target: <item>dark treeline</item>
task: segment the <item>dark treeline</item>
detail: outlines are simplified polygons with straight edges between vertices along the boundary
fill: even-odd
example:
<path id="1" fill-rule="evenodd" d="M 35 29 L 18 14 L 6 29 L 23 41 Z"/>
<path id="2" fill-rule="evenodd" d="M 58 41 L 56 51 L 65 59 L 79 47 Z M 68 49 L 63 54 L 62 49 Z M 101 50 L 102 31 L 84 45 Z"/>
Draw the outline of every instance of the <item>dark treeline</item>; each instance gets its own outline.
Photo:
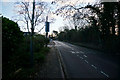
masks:
<path id="1" fill-rule="evenodd" d="M 106 51 L 113 52 L 120 52 L 120 48 L 119 50 L 120 44 L 120 2 L 106 2 L 99 4 L 102 5 L 102 9 L 99 8 L 101 7 L 90 6 L 92 5 L 88 5 L 85 7 L 91 9 L 91 10 L 94 14 L 95 12 L 98 17 L 97 20 L 95 16 L 91 16 L 89 17 L 90 23 L 91 25 L 79 28 L 80 29 L 70 29 L 72 30 L 67 29 L 67 28 L 60 32 L 58 36 L 58 39 L 63 41 L 67 41 L 79 43 L 88 43 L 93 44 L 97 46 L 102 47 L 100 48 Z"/>

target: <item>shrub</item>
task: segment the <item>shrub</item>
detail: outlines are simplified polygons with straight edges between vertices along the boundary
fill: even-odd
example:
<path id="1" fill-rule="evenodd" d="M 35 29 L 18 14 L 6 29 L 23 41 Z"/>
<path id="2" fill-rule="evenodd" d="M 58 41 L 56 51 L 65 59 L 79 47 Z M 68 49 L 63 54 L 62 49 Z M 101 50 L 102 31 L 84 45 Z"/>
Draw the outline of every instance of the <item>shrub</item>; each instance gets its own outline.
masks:
<path id="1" fill-rule="evenodd" d="M 37 51 L 34 55 L 34 61 L 38 63 L 40 63 L 44 62 L 44 61 L 46 54 L 49 50 L 49 48 L 45 47 L 43 48 L 42 49 L 42 50 L 38 52 Z"/>
<path id="2" fill-rule="evenodd" d="M 3 64 L 2 72 L 3 70 L 2 74 L 2 78 L 8 80 L 10 78 L 16 77 L 15 76 L 15 74 L 14 74 L 17 70 L 21 69 L 24 71 L 21 71 L 26 73 L 28 67 L 29 68 L 30 68 L 31 60 L 30 62 L 31 57 L 30 52 L 30 36 L 26 36 L 24 37 L 22 32 L 20 30 L 17 23 L 14 22 L 4 17 L 2 17 L 2 43 L 3 41 L 2 48 L 2 52 L 3 50 L 2 57 Z M 39 61 L 43 62 L 44 58 L 45 58 L 45 54 L 47 50 L 48 49 L 44 48 L 44 45 L 49 42 L 47 40 L 44 36 L 40 35 L 35 35 L 33 38 L 33 46 L 34 50 L 33 48 L 35 55 L 34 53 L 34 57 L 35 61 Z"/>
<path id="3" fill-rule="evenodd" d="M 15 70 L 17 65 L 13 64 L 17 62 L 13 61 L 15 62 L 12 62 L 11 57 L 16 54 L 17 50 L 23 39 L 23 34 L 20 30 L 17 23 L 14 22 L 4 17 L 2 17 L 2 59 L 3 65 L 2 63 L 3 67 L 2 69 L 3 73 L 3 78 L 7 77 L 5 78 L 9 77 L 9 74 Z"/>

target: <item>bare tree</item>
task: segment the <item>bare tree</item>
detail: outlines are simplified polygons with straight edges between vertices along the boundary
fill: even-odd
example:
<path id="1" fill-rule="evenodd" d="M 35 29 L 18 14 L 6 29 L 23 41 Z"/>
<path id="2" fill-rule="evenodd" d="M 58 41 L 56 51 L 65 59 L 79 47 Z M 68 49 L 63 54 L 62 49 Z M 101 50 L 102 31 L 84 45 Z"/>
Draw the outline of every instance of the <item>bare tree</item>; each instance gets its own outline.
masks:
<path id="1" fill-rule="evenodd" d="M 33 25 L 35 30 L 35 26 L 39 25 L 40 23 L 45 21 L 45 17 L 44 19 L 43 14 L 45 14 L 46 6 L 47 8 L 47 3 L 45 2 L 40 1 L 35 3 L 34 16 L 34 23 L 32 20 L 33 15 L 32 14 L 33 10 L 32 12 L 32 6 L 33 8 L 32 2 L 26 1 L 28 2 L 22 1 L 24 2 L 16 2 L 15 5 L 16 3 L 15 7 L 17 7 L 16 11 L 18 15 L 20 18 L 16 19 L 17 21 L 21 21 L 25 23 L 27 26 L 28 32 L 30 32 L 30 27 L 33 27 L 31 26 L 33 22 L 34 24 Z"/>
<path id="2" fill-rule="evenodd" d="M 17 12 L 19 15 L 20 17 L 21 15 L 22 20 L 21 21 L 25 22 L 27 25 L 28 32 L 29 32 L 29 28 L 31 28 L 30 44 L 30 48 L 31 60 L 31 65 L 32 67 L 34 63 L 33 59 L 34 61 L 33 56 L 33 38 L 35 27 L 40 23 L 44 21 L 45 21 L 44 16 L 42 19 L 42 14 L 44 13 L 45 15 L 45 12 L 47 4 L 46 2 L 38 1 L 40 2 L 35 2 L 35 0 L 32 1 L 34 2 L 28 2 L 30 1 L 24 2 L 26 1 L 22 2 L 17 2 L 16 6 L 17 5 L 16 7 L 20 7 L 19 8 L 17 11 Z"/>
<path id="3" fill-rule="evenodd" d="M 61 4 L 61 7 L 58 8 L 55 13 L 57 14 L 55 15 L 59 15 L 63 17 L 63 18 L 70 19 L 68 20 L 72 22 L 70 23 L 73 23 L 76 30 L 79 26 L 81 26 L 85 24 L 85 23 L 89 23 L 85 25 L 87 25 L 90 23 L 89 17 L 96 15 L 97 14 L 93 14 L 90 9 L 89 9 L 85 6 L 89 5 L 93 5 L 99 3 L 100 0 L 99 0 L 96 2 L 88 2 L 90 1 L 86 2 L 79 0 L 75 0 L 74 2 L 71 0 L 55 0 L 54 3 L 58 4 L 60 6 L 59 4 Z"/>

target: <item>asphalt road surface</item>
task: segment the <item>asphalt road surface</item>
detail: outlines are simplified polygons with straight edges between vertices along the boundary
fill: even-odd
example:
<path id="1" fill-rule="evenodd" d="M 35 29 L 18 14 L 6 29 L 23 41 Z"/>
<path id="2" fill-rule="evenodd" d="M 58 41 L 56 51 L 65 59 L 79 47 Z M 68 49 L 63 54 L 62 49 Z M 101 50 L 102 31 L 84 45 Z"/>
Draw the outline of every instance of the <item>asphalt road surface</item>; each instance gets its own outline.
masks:
<path id="1" fill-rule="evenodd" d="M 105 79 L 103 78 L 108 79 L 106 78 L 115 79 L 119 79 L 120 73 L 118 57 L 119 56 L 107 55 L 105 53 L 90 49 L 83 47 L 78 46 L 67 43 L 66 42 L 54 41 L 57 48 L 61 57 L 65 70 L 65 73 L 67 78 L 75 78 L 92 79 L 102 79 L 100 78 Z"/>

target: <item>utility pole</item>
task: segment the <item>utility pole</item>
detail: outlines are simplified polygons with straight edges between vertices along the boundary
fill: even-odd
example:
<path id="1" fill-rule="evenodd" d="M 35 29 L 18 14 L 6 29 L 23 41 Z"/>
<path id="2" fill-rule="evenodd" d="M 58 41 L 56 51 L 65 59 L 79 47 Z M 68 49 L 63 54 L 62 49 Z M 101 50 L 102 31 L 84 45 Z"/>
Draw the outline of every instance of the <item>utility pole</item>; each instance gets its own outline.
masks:
<path id="1" fill-rule="evenodd" d="M 33 0 L 33 5 L 32 18 L 31 25 L 31 29 L 30 42 L 30 48 L 31 60 L 31 66 L 32 68 L 34 64 L 33 53 L 33 41 L 34 29 L 34 17 L 35 5 L 35 0 Z"/>
<path id="2" fill-rule="evenodd" d="M 49 29 L 49 27 L 48 16 L 46 16 L 45 28 L 46 36 L 46 40 L 48 35 Z M 47 42 L 45 46 L 47 47 Z"/>

